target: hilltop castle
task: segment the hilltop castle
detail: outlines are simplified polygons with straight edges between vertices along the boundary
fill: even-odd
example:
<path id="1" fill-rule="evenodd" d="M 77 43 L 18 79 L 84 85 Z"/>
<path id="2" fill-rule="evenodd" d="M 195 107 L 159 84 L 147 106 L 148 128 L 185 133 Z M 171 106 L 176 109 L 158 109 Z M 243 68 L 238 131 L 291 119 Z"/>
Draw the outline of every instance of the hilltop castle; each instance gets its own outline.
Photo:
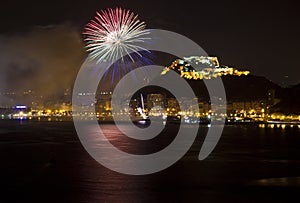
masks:
<path id="1" fill-rule="evenodd" d="M 219 65 L 219 62 L 217 57 L 198 56 L 193 56 L 189 57 L 183 57 L 183 59 L 177 59 L 169 66 L 164 69 L 161 73 L 161 75 L 165 75 L 168 71 L 172 69 L 179 72 L 181 77 L 183 77 L 187 79 L 195 79 L 193 80 L 202 79 L 209 79 L 219 77 L 225 75 L 233 75 L 237 76 L 246 75 L 250 74 L 250 71 L 242 71 L 235 69 L 235 68 L 224 65 Z"/>

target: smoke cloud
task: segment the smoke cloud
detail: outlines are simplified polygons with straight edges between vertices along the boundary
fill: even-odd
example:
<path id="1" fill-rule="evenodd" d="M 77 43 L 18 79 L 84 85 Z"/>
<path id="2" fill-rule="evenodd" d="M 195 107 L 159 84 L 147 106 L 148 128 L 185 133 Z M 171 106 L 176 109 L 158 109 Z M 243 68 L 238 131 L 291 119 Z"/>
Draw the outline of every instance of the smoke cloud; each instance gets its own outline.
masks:
<path id="1" fill-rule="evenodd" d="M 57 26 L 37 27 L 26 33 L 11 35 L 0 35 L 0 91 L 2 94 L 0 96 L 0 105 L 3 105 L 13 101 L 12 100 L 9 95 L 3 93 L 12 92 L 21 93 L 29 90 L 34 91 L 36 95 L 42 96 L 45 100 L 64 92 L 66 89 L 71 88 L 77 73 L 86 56 L 80 32 L 76 28 L 69 25 L 55 25 Z"/>

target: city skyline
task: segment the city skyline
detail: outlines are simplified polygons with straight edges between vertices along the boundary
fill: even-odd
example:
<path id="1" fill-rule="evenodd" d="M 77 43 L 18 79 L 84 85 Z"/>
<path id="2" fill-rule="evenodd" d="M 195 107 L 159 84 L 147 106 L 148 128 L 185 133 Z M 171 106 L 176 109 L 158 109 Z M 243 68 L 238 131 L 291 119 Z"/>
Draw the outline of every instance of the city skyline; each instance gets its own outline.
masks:
<path id="1" fill-rule="evenodd" d="M 223 77 L 225 87 L 227 95 L 227 110 L 234 112 L 235 111 L 247 111 L 252 110 L 259 111 L 265 108 L 268 101 L 268 97 L 269 91 L 274 91 L 272 94 L 274 98 L 272 100 L 276 99 L 277 107 L 272 109 L 280 108 L 276 111 L 286 115 L 298 115 L 299 113 L 297 106 L 297 96 L 295 95 L 292 100 L 285 98 L 289 95 L 291 95 L 289 88 L 283 88 L 262 77 L 252 76 L 254 75 L 246 76 L 250 73 L 243 75 L 244 71 L 237 70 L 220 64 L 216 57 L 206 57 L 210 60 L 213 60 L 215 64 L 217 72 L 219 77 Z M 39 115 L 43 114 L 47 115 L 47 111 L 55 114 L 60 112 L 60 114 L 64 115 L 71 111 L 71 100 L 72 92 L 70 87 L 66 89 L 62 89 L 59 94 L 54 94 L 49 97 L 45 97 L 32 90 L 9 92 L 0 92 L 0 96 L 10 98 L 10 103 L 0 105 L 1 108 L 11 108 L 17 105 L 26 105 L 35 112 L 40 112 Z M 209 105 L 209 99 L 203 81 L 196 79 L 191 80 L 192 89 L 196 92 L 199 102 Z M 113 90 L 100 88 L 96 93 L 82 92 L 77 94 L 80 96 L 95 94 L 96 100 L 101 100 L 101 97 L 111 96 Z M 152 87 L 139 90 L 131 99 L 139 99 L 139 94 L 143 93 L 146 97 L 149 94 L 161 93 L 161 90 Z M 173 69 L 178 72 L 178 77 L 184 77 L 188 82 L 190 78 L 186 77 L 180 73 L 180 68 L 177 70 L 170 66 L 165 68 L 159 78 L 164 79 L 165 69 Z M 109 105 L 106 100 L 103 106 L 110 111 Z M 292 94 L 297 94 L 299 91 L 297 87 L 293 90 Z M 220 75 L 218 72 L 221 69 L 222 73 L 225 66 L 227 71 Z M 168 94 L 168 99 L 173 98 L 173 96 Z M 253 82 L 257 85 L 253 89 Z M 246 108 L 241 108 L 241 106 L 249 106 Z M 239 76 L 243 76 L 237 80 L 233 78 L 239 78 Z M 239 74 L 232 70 L 236 70 Z M 240 86 L 244 88 L 239 89 Z M 201 60 L 206 58 L 200 58 Z M 247 95 L 245 98 L 245 92 Z M 207 113 L 207 107 L 205 111 Z M 167 107 L 163 109 L 166 110 Z"/>

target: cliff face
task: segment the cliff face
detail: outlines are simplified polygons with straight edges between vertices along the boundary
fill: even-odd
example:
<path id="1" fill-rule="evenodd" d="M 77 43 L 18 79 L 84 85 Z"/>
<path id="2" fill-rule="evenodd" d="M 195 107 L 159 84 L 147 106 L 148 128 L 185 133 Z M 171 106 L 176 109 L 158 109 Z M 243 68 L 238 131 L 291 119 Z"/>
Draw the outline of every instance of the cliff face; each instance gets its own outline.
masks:
<path id="1" fill-rule="evenodd" d="M 275 97 L 277 97 L 277 92 L 281 92 L 281 87 L 274 83 L 263 77 L 249 75 L 247 76 L 222 76 L 221 78 L 223 82 L 226 93 L 227 101 L 255 101 L 260 100 L 267 99 L 268 91 L 271 90 L 275 90 Z M 188 82 L 192 87 L 197 95 L 205 100 L 209 99 L 208 98 L 208 94 L 204 82 L 199 80 L 195 81 L 189 80 Z"/>
<path id="2" fill-rule="evenodd" d="M 273 107 L 272 107 L 271 111 L 274 112 L 279 112 L 289 114 L 300 114 L 300 84 L 287 88 L 285 88 L 280 90 L 279 95 L 281 101 Z"/>
<path id="3" fill-rule="evenodd" d="M 227 97 L 227 101 L 254 101 L 267 99 L 269 89 L 270 90 L 275 90 L 275 97 L 277 98 L 281 96 L 278 94 L 282 92 L 282 88 L 276 84 L 263 77 L 249 75 L 247 76 L 222 76 L 221 78 L 223 82 Z M 191 87 L 194 91 L 196 96 L 198 96 L 201 100 L 209 102 L 209 97 L 207 89 L 205 84 L 203 80 L 186 80 Z M 156 86 L 150 86 L 142 89 L 135 95 L 139 95 L 142 91 L 143 94 L 154 93 L 158 93 L 164 90 Z M 168 98 L 169 97 L 173 96 L 167 91 L 165 91 Z M 156 80 L 163 80 L 165 76 L 161 76 Z"/>

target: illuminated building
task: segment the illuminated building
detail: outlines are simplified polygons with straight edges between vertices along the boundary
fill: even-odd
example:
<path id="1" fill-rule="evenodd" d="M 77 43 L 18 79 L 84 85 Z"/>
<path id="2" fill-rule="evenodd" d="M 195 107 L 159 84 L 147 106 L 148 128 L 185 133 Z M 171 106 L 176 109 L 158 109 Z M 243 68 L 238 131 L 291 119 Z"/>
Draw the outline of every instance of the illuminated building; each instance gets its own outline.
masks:
<path id="1" fill-rule="evenodd" d="M 247 75 L 251 73 L 248 71 L 242 71 L 235 69 L 235 68 L 223 65 L 219 65 L 219 61 L 218 61 L 217 57 L 194 56 L 190 56 L 192 57 L 183 57 L 183 59 L 177 59 L 169 66 L 164 69 L 161 73 L 161 75 L 165 75 L 168 71 L 173 70 L 180 72 L 180 76 L 187 79 L 192 79 L 196 80 L 200 79 L 209 79 L 219 77 L 225 75 L 232 75 L 236 76 Z M 200 71 L 196 71 L 195 68 L 200 68 Z"/>
<path id="2" fill-rule="evenodd" d="M 98 113 L 100 117 L 110 117 L 111 115 L 111 106 L 112 92 L 110 91 L 100 91 L 96 96 L 96 110 Z"/>
<path id="3" fill-rule="evenodd" d="M 200 115 L 203 115 L 211 109 L 209 104 L 205 102 L 201 102 L 197 103 L 199 104 L 199 111 Z"/>
<path id="4" fill-rule="evenodd" d="M 159 107 L 164 108 L 165 106 L 165 96 L 162 94 L 148 94 L 147 97 L 147 106 L 149 110 L 154 107 Z"/>
<path id="5" fill-rule="evenodd" d="M 167 101 L 167 112 L 169 116 L 177 116 L 177 115 L 180 110 L 180 108 L 177 100 L 175 99 L 177 98 L 169 98 Z"/>

